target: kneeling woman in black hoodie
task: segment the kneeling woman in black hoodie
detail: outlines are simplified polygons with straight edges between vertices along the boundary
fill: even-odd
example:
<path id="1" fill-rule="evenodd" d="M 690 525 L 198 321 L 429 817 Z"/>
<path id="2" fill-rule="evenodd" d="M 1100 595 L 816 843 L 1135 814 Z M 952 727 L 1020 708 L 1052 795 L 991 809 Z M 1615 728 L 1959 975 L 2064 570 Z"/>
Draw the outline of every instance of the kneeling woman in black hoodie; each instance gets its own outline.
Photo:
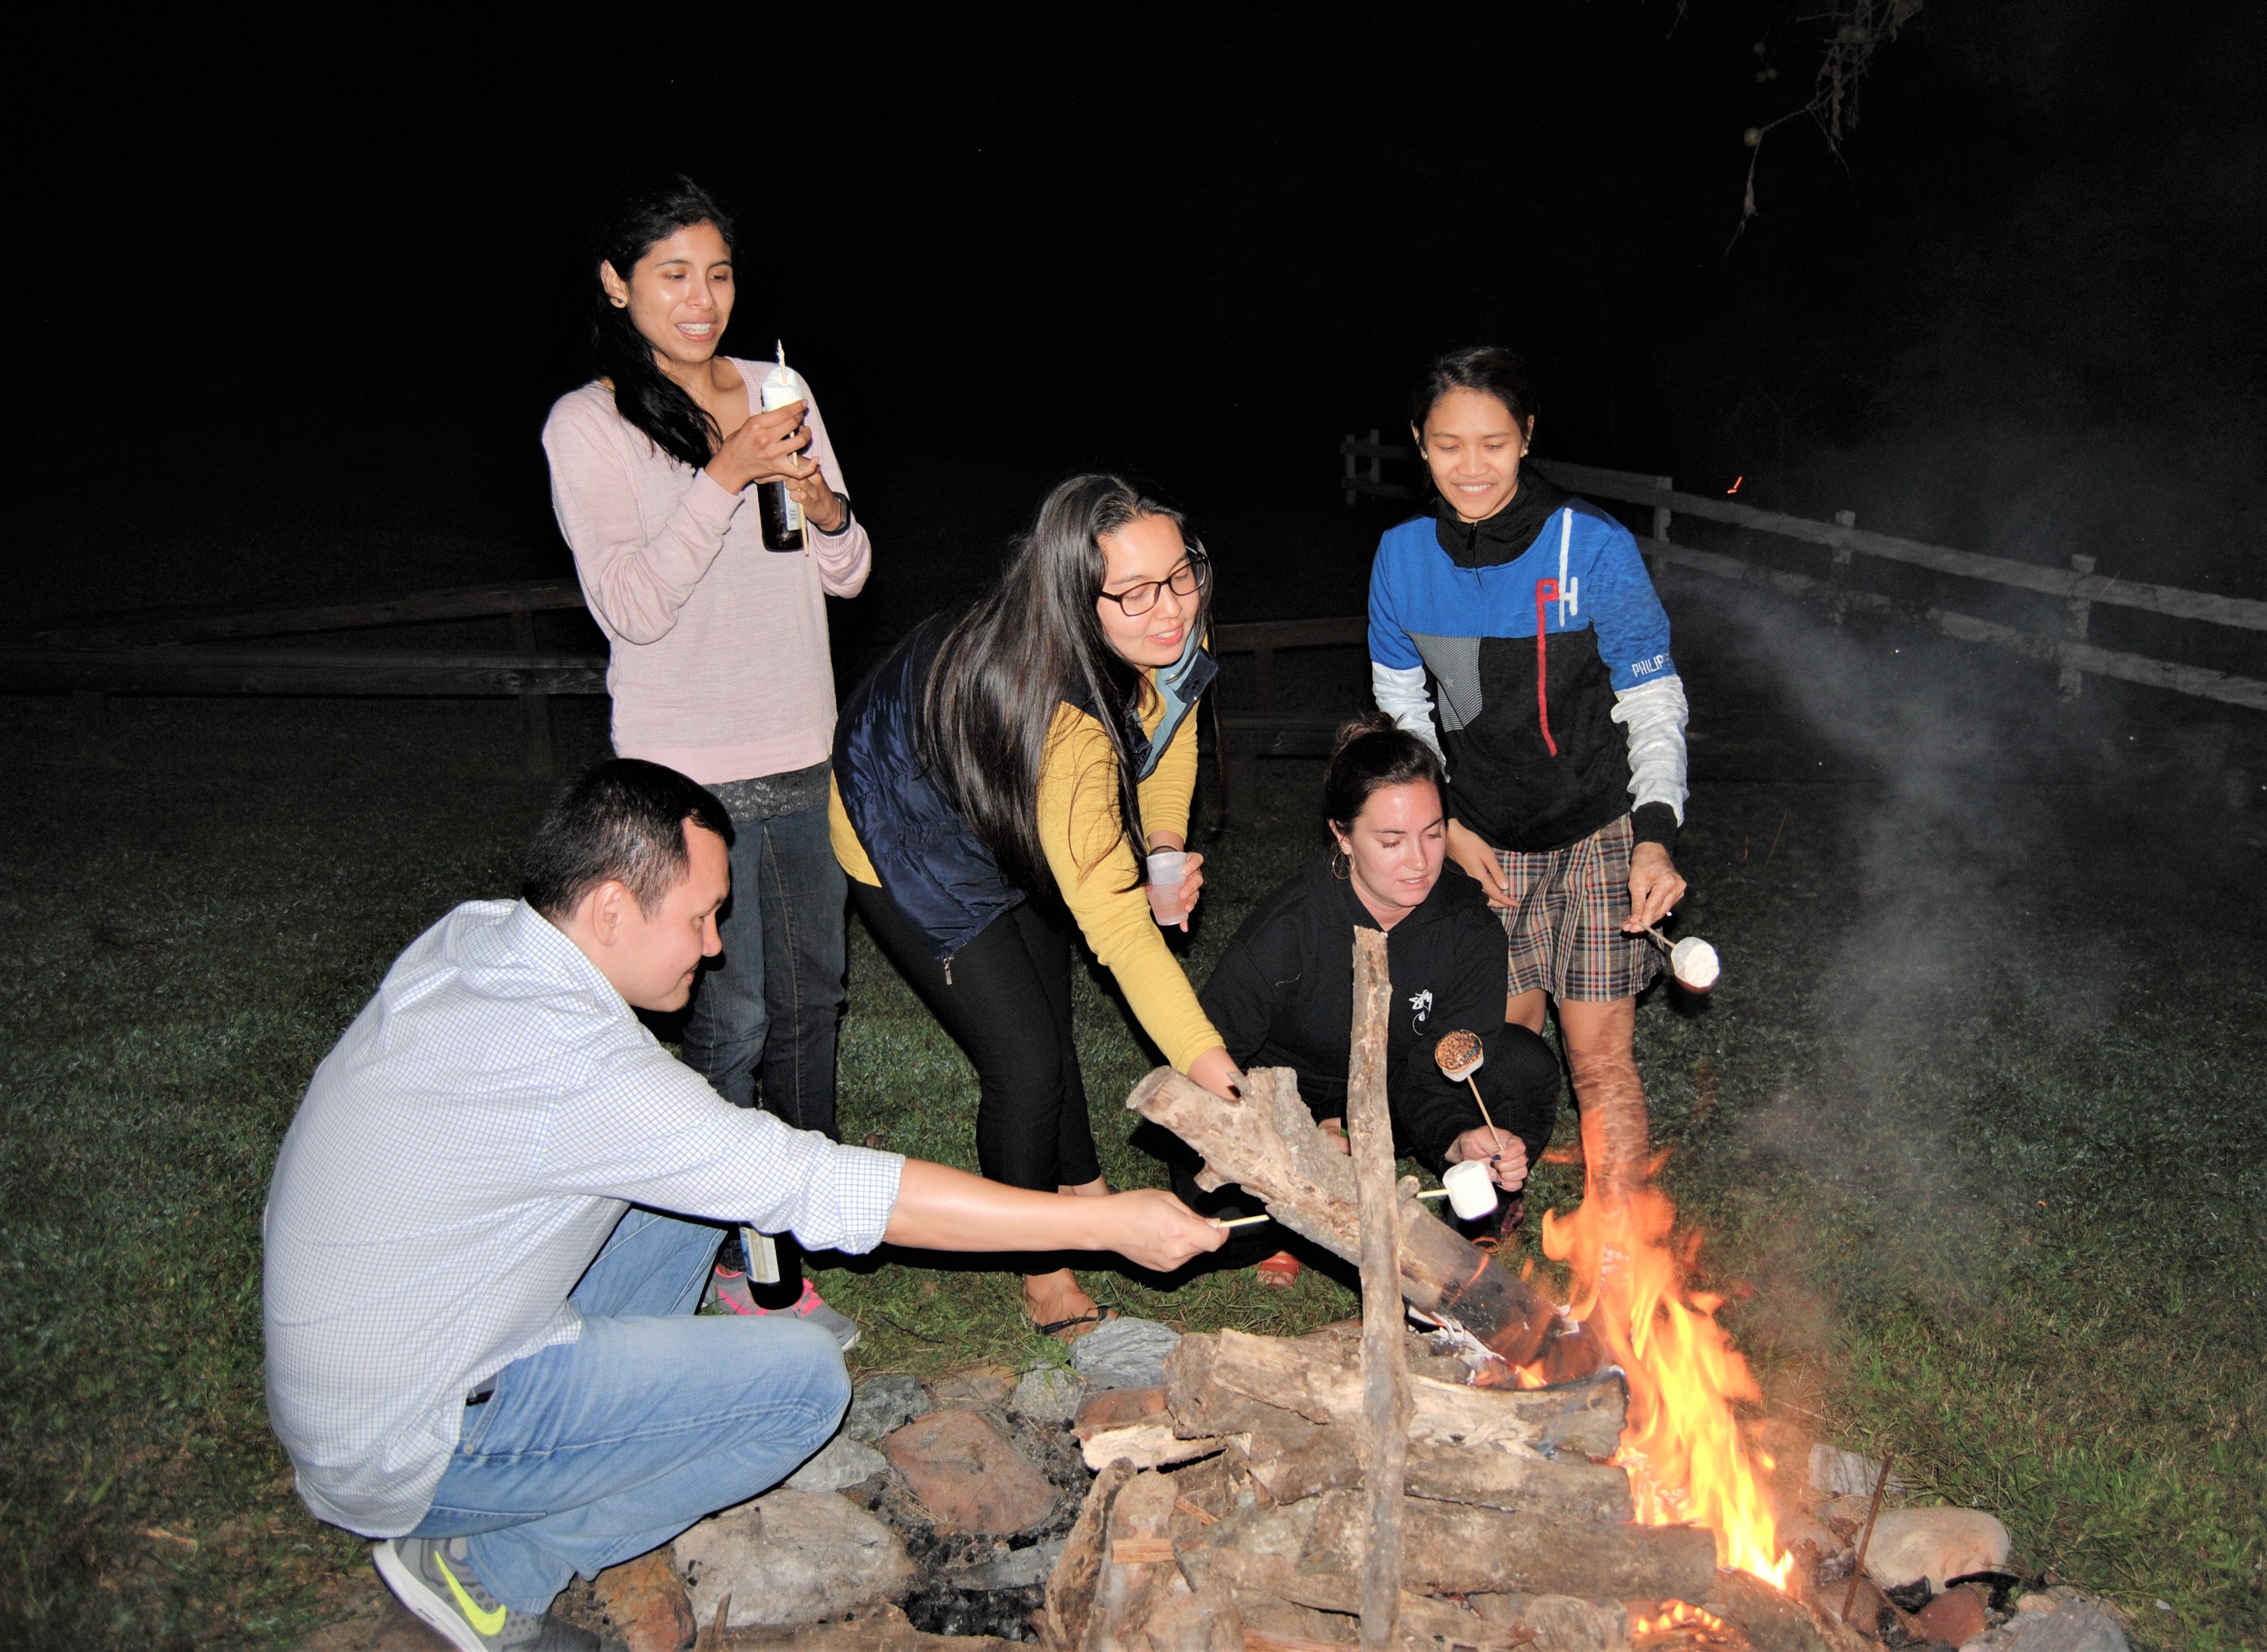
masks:
<path id="1" fill-rule="evenodd" d="M 1324 809 L 1335 847 L 1310 857 L 1296 875 L 1264 897 L 1232 939 L 1199 998 L 1238 1067 L 1290 1066 L 1315 1119 L 1343 1142 L 1353 1000 L 1352 932 L 1365 927 L 1386 932 L 1393 1004 L 1387 1057 L 1389 1101 L 1398 1150 L 1436 1172 L 1464 1159 L 1488 1159 L 1511 1220 L 1530 1164 L 1550 1141 L 1562 1077 L 1555 1054 L 1536 1032 L 1504 1022 L 1505 933 L 1476 881 L 1447 861 L 1442 771 L 1432 749 L 1380 715 L 1346 726 L 1325 776 Z M 1486 1056 L 1476 1079 L 1499 1128 L 1488 1129 L 1468 1085 L 1445 1078 L 1434 1058 L 1439 1038 L 1460 1028 L 1479 1036 Z M 1195 1187 L 1195 1163 L 1184 1152 L 1171 1164 L 1177 1193 L 1194 1208 L 1219 1216 L 1258 1212 L 1258 1202 L 1232 1187 L 1207 1195 Z M 1288 1284 L 1299 1266 L 1280 1252 L 1259 1265 L 1263 1281 Z M 1271 1223 L 1234 1248 L 1246 1257 L 1284 1239 Z"/>

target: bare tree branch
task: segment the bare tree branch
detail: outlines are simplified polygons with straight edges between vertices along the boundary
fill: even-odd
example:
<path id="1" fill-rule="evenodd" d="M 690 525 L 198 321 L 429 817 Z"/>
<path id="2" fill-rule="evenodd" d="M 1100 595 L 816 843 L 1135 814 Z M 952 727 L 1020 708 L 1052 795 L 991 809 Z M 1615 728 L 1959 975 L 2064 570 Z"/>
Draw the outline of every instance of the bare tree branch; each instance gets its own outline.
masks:
<path id="1" fill-rule="evenodd" d="M 1744 133 L 1751 156 L 1744 186 L 1740 222 L 1731 240 L 1735 245 L 1749 222 L 1760 215 L 1756 194 L 1757 169 L 1765 136 L 1787 121 L 1808 117 L 1818 128 L 1830 153 L 1839 157 L 1842 145 L 1859 123 L 1859 93 L 1880 48 L 1890 42 L 1922 8 L 1923 0 L 1833 0 L 1826 11 L 1803 16 L 1803 24 L 1822 26 L 1823 50 L 1808 102 Z"/>

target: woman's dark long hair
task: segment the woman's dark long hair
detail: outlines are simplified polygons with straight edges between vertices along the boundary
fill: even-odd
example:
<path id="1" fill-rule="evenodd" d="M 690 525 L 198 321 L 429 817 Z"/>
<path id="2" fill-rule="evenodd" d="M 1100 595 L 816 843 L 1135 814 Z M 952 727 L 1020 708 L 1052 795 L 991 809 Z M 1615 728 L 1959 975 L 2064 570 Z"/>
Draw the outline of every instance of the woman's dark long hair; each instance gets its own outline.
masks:
<path id="1" fill-rule="evenodd" d="M 1111 647 L 1097 613 L 1106 564 L 1100 539 L 1141 518 L 1161 517 L 1174 523 L 1192 552 L 1202 554 L 1180 514 L 1113 475 L 1074 476 L 1051 491 L 998 577 L 946 634 L 931 672 L 919 715 L 918 746 L 925 768 L 964 815 L 1004 876 L 1016 888 L 1043 892 L 1054 887 L 1038 831 L 1036 805 L 1043 757 L 1056 708 L 1066 701 L 1092 708 L 1116 757 L 1116 805 L 1120 830 L 1141 870 L 1146 852 L 1129 731 L 1147 689 L 1146 677 Z M 1209 585 L 1200 587 L 1189 623 L 1201 633 L 1209 602 Z"/>
<path id="2" fill-rule="evenodd" d="M 654 245 L 679 230 L 706 223 L 715 229 L 730 251 L 737 251 L 732 223 L 707 190 L 680 173 L 635 192 L 622 201 L 604 231 L 598 259 L 592 265 L 594 292 L 592 340 L 598 376 L 612 382 L 616 410 L 659 449 L 682 463 L 698 469 L 712 458 L 722 435 L 713 418 L 657 367 L 654 346 L 638 330 L 628 310 L 613 305 L 597 275 L 598 262 L 607 263 L 626 283 L 637 263 Z"/>

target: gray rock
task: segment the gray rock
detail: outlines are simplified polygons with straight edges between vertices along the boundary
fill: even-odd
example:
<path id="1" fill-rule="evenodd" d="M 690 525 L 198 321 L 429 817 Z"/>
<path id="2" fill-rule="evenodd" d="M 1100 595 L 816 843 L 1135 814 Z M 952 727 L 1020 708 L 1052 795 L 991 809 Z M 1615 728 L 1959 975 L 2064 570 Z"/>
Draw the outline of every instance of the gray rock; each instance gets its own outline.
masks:
<path id="1" fill-rule="evenodd" d="M 889 1464 L 878 1450 L 840 1433 L 783 1483 L 788 1488 L 801 1492 L 823 1493 L 838 1491 L 888 1471 Z"/>
<path id="2" fill-rule="evenodd" d="M 906 1594 L 919 1578 L 899 1536 L 869 1514 L 839 1495 L 782 1489 L 705 1520 L 678 1536 L 673 1546 L 676 1567 L 686 1576 L 697 1622 L 708 1625 L 725 1595 L 731 1597 L 727 1627 L 792 1627 L 812 1624 Z"/>
<path id="3" fill-rule="evenodd" d="M 938 1581 L 956 1589 L 981 1592 L 1030 1587 L 1045 1583 L 1051 1575 L 1067 1544 L 1060 1538 L 1051 1542 L 1017 1550 L 975 1566 L 943 1571 L 938 1575 Z"/>
<path id="4" fill-rule="evenodd" d="M 1088 1381 L 1075 1371 L 1059 1366 L 1041 1365 L 1023 1374 L 1009 1400 L 1009 1409 L 1038 1423 L 1060 1425 L 1070 1422 L 1089 1392 Z"/>
<path id="5" fill-rule="evenodd" d="M 1865 1558 L 1865 1571 L 1885 1591 L 1926 1578 L 1933 1593 L 1941 1593 L 1950 1578 L 2004 1570 L 2010 1554 L 2010 1536 L 2001 1521 L 1979 1510 L 1944 1507 L 1904 1509 L 1884 1509 L 1876 1521 Z"/>
<path id="6" fill-rule="evenodd" d="M 924 1386 L 912 1376 L 887 1372 L 868 1378 L 857 1384 L 842 1430 L 851 1440 L 866 1444 L 896 1429 L 915 1417 L 928 1413 L 932 1406 Z"/>
<path id="7" fill-rule="evenodd" d="M 1807 1465 L 1808 1487 L 1825 1496 L 1860 1496 L 1870 1500 L 1882 1469 L 1879 1460 L 1818 1443 L 1810 1447 Z M 1891 1475 L 1886 1496 L 1890 1502 L 1899 1498 L 1906 1488 Z"/>
<path id="8" fill-rule="evenodd" d="M 2120 1622 L 2099 1602 L 2073 1590 L 2059 1589 L 2024 1595 L 2012 1620 L 1969 1643 L 1963 1652 L 2131 1652 Z"/>
<path id="9" fill-rule="evenodd" d="M 1125 1317 L 1104 1323 L 1071 1345 L 1071 1363 L 1094 1390 L 1158 1386 L 1163 1383 L 1163 1360 L 1180 1339 L 1180 1334 L 1160 1322 Z"/>

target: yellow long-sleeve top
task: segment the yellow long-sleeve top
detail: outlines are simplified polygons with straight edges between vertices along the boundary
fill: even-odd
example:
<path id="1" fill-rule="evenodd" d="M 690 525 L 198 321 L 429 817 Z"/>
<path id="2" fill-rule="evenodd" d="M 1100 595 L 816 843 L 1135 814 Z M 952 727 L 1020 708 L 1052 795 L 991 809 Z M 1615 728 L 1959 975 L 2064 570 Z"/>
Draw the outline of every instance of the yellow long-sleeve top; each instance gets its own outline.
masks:
<path id="1" fill-rule="evenodd" d="M 1134 854 L 1116 818 L 1116 756 L 1104 730 L 1093 716 L 1066 703 L 1059 705 L 1050 727 L 1038 786 L 1037 815 L 1043 851 L 1067 905 L 1098 961 L 1111 970 L 1139 1021 L 1176 1070 L 1185 1073 L 1193 1059 L 1223 1042 L 1167 945 L 1136 878 Z M 1185 837 L 1198 766 L 1196 718 L 1186 717 L 1138 793 L 1144 830 Z M 833 852 L 847 875 L 872 888 L 883 886 L 849 820 L 838 788 L 830 786 L 830 827 Z M 1163 701 L 1154 694 L 1141 720 L 1152 735 L 1163 717 Z"/>

